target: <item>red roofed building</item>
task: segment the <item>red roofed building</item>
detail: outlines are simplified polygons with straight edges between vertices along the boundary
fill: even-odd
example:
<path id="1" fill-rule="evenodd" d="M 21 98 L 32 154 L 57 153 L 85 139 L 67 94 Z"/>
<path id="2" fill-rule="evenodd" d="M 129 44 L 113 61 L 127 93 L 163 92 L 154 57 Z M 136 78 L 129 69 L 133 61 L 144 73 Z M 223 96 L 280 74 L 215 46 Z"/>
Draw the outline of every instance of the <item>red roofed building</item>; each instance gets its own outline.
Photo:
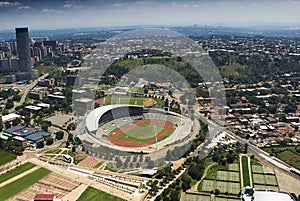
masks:
<path id="1" fill-rule="evenodd" d="M 34 201 L 53 201 L 55 196 L 54 194 L 36 194 L 34 198 Z"/>

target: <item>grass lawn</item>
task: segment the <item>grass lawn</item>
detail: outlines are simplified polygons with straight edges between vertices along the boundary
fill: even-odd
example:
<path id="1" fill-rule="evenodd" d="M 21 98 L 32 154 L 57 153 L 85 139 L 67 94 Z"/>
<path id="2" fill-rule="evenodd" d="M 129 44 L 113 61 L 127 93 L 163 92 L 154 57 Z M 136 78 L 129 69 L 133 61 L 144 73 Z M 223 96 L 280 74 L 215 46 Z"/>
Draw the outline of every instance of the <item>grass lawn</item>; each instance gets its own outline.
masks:
<path id="1" fill-rule="evenodd" d="M 43 73 L 48 73 L 53 70 L 59 68 L 59 66 L 48 66 L 40 65 L 35 68 L 38 72 L 38 75 L 41 75 Z"/>
<path id="2" fill-rule="evenodd" d="M 243 178 L 244 184 L 242 185 L 246 186 L 250 186 L 250 179 L 248 165 L 248 158 L 246 156 L 242 156 L 242 166 Z"/>
<path id="3" fill-rule="evenodd" d="M 285 147 L 271 147 L 263 148 L 263 150 L 269 153 L 277 154 L 277 158 L 283 161 L 296 168 L 300 169 L 300 153 L 296 151 L 299 151 L 299 148 L 296 146 L 287 146 Z"/>
<path id="4" fill-rule="evenodd" d="M 23 190 L 27 188 L 46 176 L 50 173 L 50 171 L 43 168 L 41 168 L 19 179 L 0 188 L 0 196 L 1 194 L 0 201 L 8 200 L 7 199 L 17 194 Z"/>
<path id="5" fill-rule="evenodd" d="M 166 130 L 168 128 L 165 126 L 159 126 L 155 125 L 151 124 L 144 124 L 136 126 L 122 134 L 117 137 L 118 140 L 125 140 L 135 142 L 141 144 L 147 143 L 149 141 L 155 137 L 155 129 L 154 127 L 156 126 L 156 135 Z M 168 133 L 169 135 L 172 134 L 172 131 L 170 134 Z"/>
<path id="6" fill-rule="evenodd" d="M 13 160 L 16 159 L 16 155 L 9 153 L 1 149 L 0 150 L 0 166 Z"/>
<path id="7" fill-rule="evenodd" d="M 293 152 L 289 150 L 285 150 L 287 151 L 284 151 L 280 153 L 279 152 L 277 157 L 281 160 L 282 160 L 287 163 L 291 165 L 296 168 L 300 169 L 300 155 L 298 155 Z"/>
<path id="8" fill-rule="evenodd" d="M 63 150 L 59 149 L 51 149 L 53 150 L 49 150 L 44 153 L 46 154 L 57 154 L 61 152 Z"/>
<path id="9" fill-rule="evenodd" d="M 10 179 L 30 169 L 36 166 L 37 165 L 35 165 L 31 163 L 25 163 L 25 164 L 18 167 L 6 173 L 1 175 L 0 178 L 0 183 L 1 183 Z"/>
<path id="10" fill-rule="evenodd" d="M 123 199 L 119 198 L 104 192 L 91 187 L 88 187 L 82 194 L 77 201 L 123 201 Z"/>

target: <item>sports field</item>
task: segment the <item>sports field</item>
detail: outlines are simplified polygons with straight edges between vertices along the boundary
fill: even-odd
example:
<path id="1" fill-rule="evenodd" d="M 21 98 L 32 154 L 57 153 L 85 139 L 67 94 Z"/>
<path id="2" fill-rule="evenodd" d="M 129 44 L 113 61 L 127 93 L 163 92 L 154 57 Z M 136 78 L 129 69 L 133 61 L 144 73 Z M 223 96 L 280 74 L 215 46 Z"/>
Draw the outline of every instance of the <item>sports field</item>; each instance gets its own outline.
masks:
<path id="1" fill-rule="evenodd" d="M 187 193 L 184 198 L 184 201 L 210 201 L 211 199 L 210 200 L 210 195 L 205 195 L 189 194 Z"/>
<path id="2" fill-rule="evenodd" d="M 41 168 L 19 179 L 4 186 L 0 188 L 0 201 L 5 200 L 17 194 L 28 187 L 32 185 L 41 179 L 46 176 L 50 173 L 50 171 L 43 168 Z"/>
<path id="3" fill-rule="evenodd" d="M 215 189 L 214 185 L 215 183 L 215 181 L 213 180 L 203 180 L 202 188 L 202 192 L 203 191 L 209 192 Z"/>
<path id="4" fill-rule="evenodd" d="M 25 164 L 18 167 L 8 172 L 5 172 L 7 173 L 1 175 L 0 179 L 0 183 L 4 182 L 24 172 L 36 166 L 37 165 L 35 165 L 31 163 L 25 163 Z"/>
<path id="5" fill-rule="evenodd" d="M 123 199 L 119 198 L 104 192 L 96 189 L 92 187 L 88 187 L 77 200 L 78 201 L 123 201 Z"/>
<path id="6" fill-rule="evenodd" d="M 4 164 L 9 162 L 10 161 L 14 160 L 16 157 L 16 155 L 9 153 L 1 149 L 0 150 L 0 166 Z"/>
<path id="7" fill-rule="evenodd" d="M 217 180 L 228 181 L 240 182 L 239 181 L 239 172 L 222 171 L 218 171 L 217 174 Z"/>
<path id="8" fill-rule="evenodd" d="M 153 144 L 156 140 L 156 135 L 157 137 L 157 141 L 160 141 L 168 137 L 172 134 L 174 130 L 174 126 L 169 122 L 162 121 L 158 120 L 137 120 L 135 123 L 126 125 L 122 127 L 116 131 L 114 131 L 113 135 L 107 137 L 107 139 L 111 141 L 114 144 L 118 146 L 129 147 L 138 147 L 147 146 Z"/>
<path id="9" fill-rule="evenodd" d="M 95 103 L 100 104 L 106 105 L 121 104 L 126 104 L 144 106 L 149 107 L 157 104 L 157 103 L 154 99 L 150 98 L 139 97 L 125 96 L 119 96 L 113 95 L 115 96 L 107 96 L 107 97 L 95 100 Z"/>

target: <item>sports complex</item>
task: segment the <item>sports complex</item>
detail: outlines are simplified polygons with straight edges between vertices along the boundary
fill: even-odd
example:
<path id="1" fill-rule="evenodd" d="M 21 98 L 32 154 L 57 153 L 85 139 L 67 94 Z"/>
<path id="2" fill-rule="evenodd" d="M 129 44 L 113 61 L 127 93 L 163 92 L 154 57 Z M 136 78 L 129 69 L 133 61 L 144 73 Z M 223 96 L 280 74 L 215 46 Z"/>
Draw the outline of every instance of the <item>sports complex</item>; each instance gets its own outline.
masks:
<path id="1" fill-rule="evenodd" d="M 85 131 L 88 135 L 89 140 L 96 144 L 123 151 L 134 152 L 138 152 L 142 151 L 145 153 L 150 153 L 166 147 L 170 144 L 181 141 L 190 137 L 193 123 L 190 118 L 167 110 L 155 108 L 148 108 L 143 106 L 126 104 L 117 104 L 115 105 L 108 105 L 99 107 L 91 111 L 87 116 L 85 120 Z"/>

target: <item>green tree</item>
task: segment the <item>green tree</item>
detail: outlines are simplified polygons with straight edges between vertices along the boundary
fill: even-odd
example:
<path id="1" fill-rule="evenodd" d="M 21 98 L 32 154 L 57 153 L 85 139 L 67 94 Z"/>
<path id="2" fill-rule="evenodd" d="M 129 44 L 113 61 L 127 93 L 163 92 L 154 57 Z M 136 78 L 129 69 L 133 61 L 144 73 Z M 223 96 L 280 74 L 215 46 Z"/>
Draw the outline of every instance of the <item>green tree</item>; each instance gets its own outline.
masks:
<path id="1" fill-rule="evenodd" d="M 46 145 L 52 145 L 53 143 L 53 138 L 51 137 L 49 138 L 47 138 L 46 143 Z"/>
<path id="2" fill-rule="evenodd" d="M 182 189 L 184 192 L 190 188 L 191 186 L 192 179 L 191 178 L 188 174 L 184 173 L 182 176 L 182 180 L 181 178 L 182 182 Z"/>

